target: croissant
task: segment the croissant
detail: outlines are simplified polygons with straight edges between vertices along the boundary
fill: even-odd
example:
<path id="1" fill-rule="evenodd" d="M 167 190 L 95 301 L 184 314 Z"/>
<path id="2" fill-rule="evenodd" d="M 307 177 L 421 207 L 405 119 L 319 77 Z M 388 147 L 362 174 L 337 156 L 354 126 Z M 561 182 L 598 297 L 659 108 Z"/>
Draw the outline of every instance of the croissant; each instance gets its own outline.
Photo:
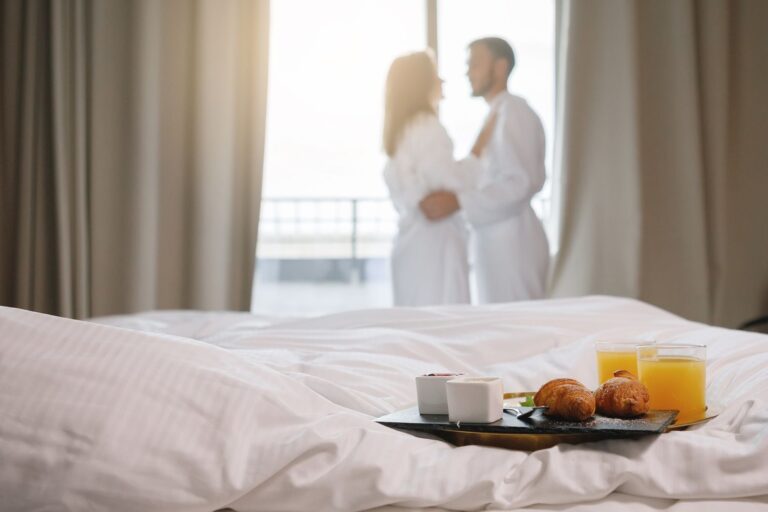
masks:
<path id="1" fill-rule="evenodd" d="M 628 371 L 621 370 L 614 372 L 614 377 L 601 384 L 595 393 L 597 411 L 604 416 L 623 418 L 634 417 L 644 414 L 649 410 L 649 393 L 645 385 L 638 381 L 636 377 Z"/>
<path id="2" fill-rule="evenodd" d="M 596 406 L 594 394 L 582 384 L 575 379 L 553 379 L 541 387 L 534 397 L 534 404 L 538 406 L 547 406 L 546 415 L 574 421 L 583 421 L 594 415 Z"/>

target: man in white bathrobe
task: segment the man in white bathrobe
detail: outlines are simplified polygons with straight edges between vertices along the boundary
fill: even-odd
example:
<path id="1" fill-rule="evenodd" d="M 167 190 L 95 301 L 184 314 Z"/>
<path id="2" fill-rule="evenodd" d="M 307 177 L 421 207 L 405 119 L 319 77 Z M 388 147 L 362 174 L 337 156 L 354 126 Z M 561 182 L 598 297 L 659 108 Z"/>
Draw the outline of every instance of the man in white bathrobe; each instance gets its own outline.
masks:
<path id="1" fill-rule="evenodd" d="M 485 38 L 473 42 L 469 48 L 468 75 L 474 96 L 484 98 L 489 106 L 488 120 L 495 123 L 493 136 L 482 158 L 482 171 L 476 189 L 456 194 L 446 191 L 439 191 L 428 195 L 419 203 L 422 210 L 430 220 L 439 220 L 461 209 L 472 229 L 470 251 L 474 266 L 479 303 L 505 302 L 543 298 L 549 263 L 548 243 L 542 224 L 529 203 L 531 198 L 540 191 L 546 179 L 545 163 L 545 138 L 541 121 L 525 100 L 508 92 L 506 83 L 516 61 L 510 44 L 499 38 Z"/>

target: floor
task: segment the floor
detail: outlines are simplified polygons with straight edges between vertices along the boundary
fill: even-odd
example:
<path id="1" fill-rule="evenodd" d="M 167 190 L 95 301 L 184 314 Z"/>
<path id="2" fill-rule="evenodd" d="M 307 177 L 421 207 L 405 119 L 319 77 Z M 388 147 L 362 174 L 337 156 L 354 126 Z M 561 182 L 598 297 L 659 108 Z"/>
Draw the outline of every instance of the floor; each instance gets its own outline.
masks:
<path id="1" fill-rule="evenodd" d="M 251 311 L 257 314 L 302 316 L 313 316 L 358 309 L 390 307 L 393 302 L 390 281 L 376 281 L 374 282 L 352 283 L 307 282 L 291 283 L 257 282 L 252 293 Z"/>

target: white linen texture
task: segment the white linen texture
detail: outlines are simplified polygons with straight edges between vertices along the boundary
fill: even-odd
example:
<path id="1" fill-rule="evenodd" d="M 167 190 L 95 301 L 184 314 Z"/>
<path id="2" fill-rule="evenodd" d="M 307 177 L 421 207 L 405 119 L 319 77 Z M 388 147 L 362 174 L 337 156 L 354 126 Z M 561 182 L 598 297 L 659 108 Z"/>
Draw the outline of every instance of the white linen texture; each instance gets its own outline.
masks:
<path id="1" fill-rule="evenodd" d="M 690 322 L 638 301 L 606 297 L 587 297 L 477 307 L 461 306 L 357 311 L 304 320 L 288 320 L 271 324 L 246 313 L 158 313 L 96 320 L 102 324 L 64 319 L 11 308 L 0 308 L 0 510 L 210 511 L 227 506 L 239 511 L 363 510 L 387 505 L 465 510 L 502 509 L 594 501 L 610 495 L 693 500 L 751 498 L 764 502 L 768 491 L 768 336 L 711 327 Z M 638 440 L 615 440 L 579 445 L 563 445 L 531 453 L 474 446 L 457 448 L 441 441 L 411 435 L 376 424 L 373 418 L 415 404 L 414 376 L 434 370 L 503 377 L 505 390 L 533 390 L 552 377 L 570 376 L 594 388 L 596 381 L 593 341 L 621 338 L 707 344 L 708 404 L 723 411 L 716 419 L 692 429 Z"/>

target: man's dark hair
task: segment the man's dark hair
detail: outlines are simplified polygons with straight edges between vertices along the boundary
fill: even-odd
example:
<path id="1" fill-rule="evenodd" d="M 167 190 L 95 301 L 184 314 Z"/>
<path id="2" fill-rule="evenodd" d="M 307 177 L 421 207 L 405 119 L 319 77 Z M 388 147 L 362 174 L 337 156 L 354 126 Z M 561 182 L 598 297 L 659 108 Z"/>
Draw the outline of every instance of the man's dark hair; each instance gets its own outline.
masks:
<path id="1" fill-rule="evenodd" d="M 494 57 L 498 59 L 502 59 L 506 60 L 508 64 L 507 77 L 510 75 L 515 65 L 515 55 L 513 49 L 507 41 L 498 37 L 485 37 L 474 41 L 469 44 L 469 49 L 479 44 L 486 46 L 491 52 Z"/>

